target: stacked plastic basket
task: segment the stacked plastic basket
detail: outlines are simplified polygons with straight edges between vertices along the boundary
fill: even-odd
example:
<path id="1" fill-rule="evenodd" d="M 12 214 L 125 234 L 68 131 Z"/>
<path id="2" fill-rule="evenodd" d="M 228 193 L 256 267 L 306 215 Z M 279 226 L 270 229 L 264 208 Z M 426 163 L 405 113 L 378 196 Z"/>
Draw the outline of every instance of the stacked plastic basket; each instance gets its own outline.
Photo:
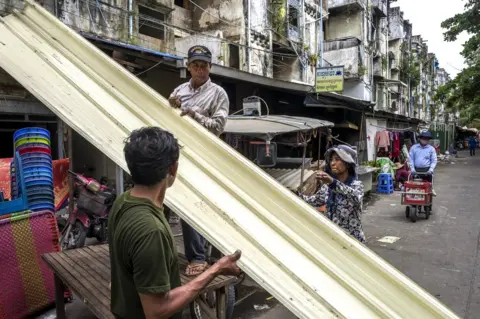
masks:
<path id="1" fill-rule="evenodd" d="M 41 211 L 45 210 L 54 211 L 54 199 L 53 176 L 52 162 L 50 142 L 50 134 L 48 130 L 41 128 L 25 128 L 19 130 L 14 133 L 14 151 L 19 153 L 23 168 L 23 178 L 24 178 L 28 208 L 32 211 Z M 19 195 L 19 188 L 16 182 L 18 176 L 16 171 L 14 162 L 11 163 L 11 188 L 12 197 L 16 199 Z"/>

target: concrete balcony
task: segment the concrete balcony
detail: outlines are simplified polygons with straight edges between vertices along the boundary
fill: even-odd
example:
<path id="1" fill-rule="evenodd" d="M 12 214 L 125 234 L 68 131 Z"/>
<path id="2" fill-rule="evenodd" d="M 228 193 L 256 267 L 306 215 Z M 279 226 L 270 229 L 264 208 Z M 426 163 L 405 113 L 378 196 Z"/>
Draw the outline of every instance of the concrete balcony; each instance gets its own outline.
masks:
<path id="1" fill-rule="evenodd" d="M 352 10 L 355 9 L 361 10 L 359 9 L 365 8 L 366 4 L 366 0 L 328 0 L 328 6 L 329 12 L 333 12 L 341 10 L 343 10 L 348 7 Z"/>
<path id="2" fill-rule="evenodd" d="M 345 79 L 356 79 L 360 78 L 366 74 L 367 70 L 363 65 L 363 61 L 360 61 L 359 54 L 361 42 L 358 38 L 349 38 L 348 39 L 324 41 L 324 59 L 328 61 L 335 66 L 344 66 L 345 75 Z"/>
<path id="3" fill-rule="evenodd" d="M 388 61 L 384 55 L 381 55 L 373 60 L 373 75 L 378 78 L 383 78 L 387 77 L 388 65 Z"/>
<path id="4" fill-rule="evenodd" d="M 388 13 L 387 0 L 371 0 L 371 4 L 374 9 L 376 14 L 380 16 L 382 18 L 384 18 L 388 16 Z"/>

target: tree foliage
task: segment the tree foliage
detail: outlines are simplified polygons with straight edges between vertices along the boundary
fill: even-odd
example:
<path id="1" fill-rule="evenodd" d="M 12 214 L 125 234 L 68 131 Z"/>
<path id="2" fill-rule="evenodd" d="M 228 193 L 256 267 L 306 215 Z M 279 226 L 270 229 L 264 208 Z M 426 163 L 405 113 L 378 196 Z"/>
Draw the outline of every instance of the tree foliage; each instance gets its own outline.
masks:
<path id="1" fill-rule="evenodd" d="M 465 32 L 471 36 L 464 44 L 461 54 L 465 59 L 467 67 L 458 73 L 456 77 L 438 90 L 434 99 L 445 103 L 447 108 L 452 111 L 459 111 L 465 125 L 473 121 L 480 118 L 480 0 L 465 0 L 464 12 L 456 15 L 442 22 L 441 27 L 445 29 L 444 37 L 445 41 L 449 42 L 456 41 L 458 37 L 461 33 Z"/>

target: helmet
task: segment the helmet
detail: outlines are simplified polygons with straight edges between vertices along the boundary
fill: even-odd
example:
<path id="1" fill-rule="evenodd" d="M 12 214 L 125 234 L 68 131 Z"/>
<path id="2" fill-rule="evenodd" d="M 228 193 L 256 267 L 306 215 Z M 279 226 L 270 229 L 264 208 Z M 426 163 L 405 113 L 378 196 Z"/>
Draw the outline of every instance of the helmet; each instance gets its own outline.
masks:
<path id="1" fill-rule="evenodd" d="M 427 138 L 431 139 L 432 137 L 430 132 L 429 131 L 425 131 L 421 133 L 420 132 L 419 138 Z"/>

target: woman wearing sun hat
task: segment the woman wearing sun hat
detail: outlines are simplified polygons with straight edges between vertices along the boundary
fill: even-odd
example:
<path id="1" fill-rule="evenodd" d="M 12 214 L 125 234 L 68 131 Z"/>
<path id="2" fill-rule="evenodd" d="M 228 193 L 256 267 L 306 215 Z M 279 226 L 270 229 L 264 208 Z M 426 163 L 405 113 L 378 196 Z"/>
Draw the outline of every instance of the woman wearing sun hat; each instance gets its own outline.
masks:
<path id="1" fill-rule="evenodd" d="M 325 155 L 325 171 L 317 171 L 317 179 L 323 182 L 317 193 L 311 196 L 299 195 L 299 196 L 314 207 L 320 207 L 326 204 L 326 211 L 324 215 L 362 243 L 366 242 L 361 221 L 364 184 L 357 179 L 356 168 L 356 151 L 346 145 L 341 145 L 328 149 Z"/>

